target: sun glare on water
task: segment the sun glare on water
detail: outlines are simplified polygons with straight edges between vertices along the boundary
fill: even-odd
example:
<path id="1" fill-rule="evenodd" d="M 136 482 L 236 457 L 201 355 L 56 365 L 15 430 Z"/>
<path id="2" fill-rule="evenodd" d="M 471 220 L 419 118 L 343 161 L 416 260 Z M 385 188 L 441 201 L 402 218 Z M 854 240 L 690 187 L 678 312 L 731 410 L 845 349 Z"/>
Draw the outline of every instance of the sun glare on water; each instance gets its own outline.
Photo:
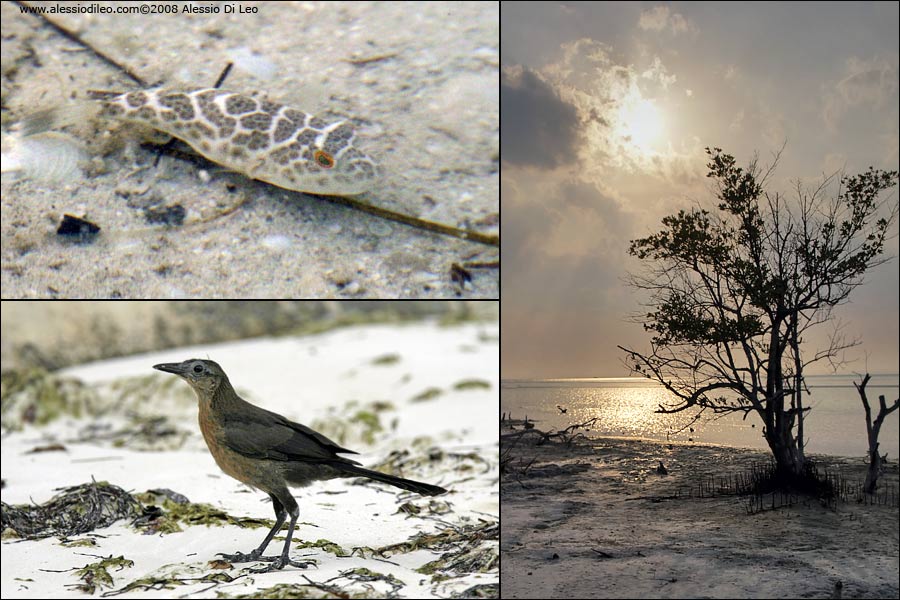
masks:
<path id="1" fill-rule="evenodd" d="M 650 152 L 662 137 L 663 121 L 660 111 L 651 99 L 637 99 L 624 104 L 619 113 L 619 131 L 624 141 L 633 145 L 644 153 Z"/>

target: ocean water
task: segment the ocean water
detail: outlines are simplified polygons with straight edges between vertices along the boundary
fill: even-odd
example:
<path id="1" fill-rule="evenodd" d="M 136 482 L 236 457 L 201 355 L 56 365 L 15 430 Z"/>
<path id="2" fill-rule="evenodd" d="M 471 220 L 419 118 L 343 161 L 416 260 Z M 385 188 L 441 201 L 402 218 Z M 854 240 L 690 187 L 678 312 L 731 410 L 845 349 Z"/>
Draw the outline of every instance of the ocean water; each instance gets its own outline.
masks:
<path id="1" fill-rule="evenodd" d="M 660 404 L 672 404 L 673 398 L 665 389 L 642 378 L 593 378 L 589 379 L 505 380 L 501 381 L 501 411 L 515 418 L 529 417 L 542 430 L 556 430 L 597 417 L 597 423 L 587 435 L 622 436 L 661 440 L 719 444 L 737 447 L 768 449 L 762 434 L 762 421 L 754 411 L 743 420 L 741 412 L 719 417 L 708 411 L 696 423 L 689 425 L 697 411 L 691 409 L 674 414 L 654 413 Z M 855 375 L 826 375 L 808 377 L 810 393 L 804 397 L 804 406 L 812 407 L 804 423 L 807 452 L 839 456 L 865 456 L 868 446 L 863 405 L 852 382 L 861 379 Z M 900 374 L 873 375 L 866 389 L 874 420 L 878 410 L 878 395 L 885 395 L 889 407 L 900 391 Z M 900 409 L 886 417 L 879 436 L 880 451 L 893 461 L 900 457 Z M 557 409 L 557 404 L 566 409 L 565 415 Z"/>

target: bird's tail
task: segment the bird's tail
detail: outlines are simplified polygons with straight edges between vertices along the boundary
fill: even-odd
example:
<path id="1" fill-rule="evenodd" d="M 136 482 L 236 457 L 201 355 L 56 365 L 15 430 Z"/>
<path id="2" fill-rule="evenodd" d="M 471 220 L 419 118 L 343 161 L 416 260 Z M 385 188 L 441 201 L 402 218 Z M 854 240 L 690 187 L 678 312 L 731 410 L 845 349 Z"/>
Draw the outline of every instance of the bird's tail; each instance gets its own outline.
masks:
<path id="1" fill-rule="evenodd" d="M 361 476 L 385 483 L 423 495 L 431 496 L 443 494 L 448 491 L 441 487 L 411 480 L 352 465 L 341 465 L 341 469 L 349 474 Z"/>

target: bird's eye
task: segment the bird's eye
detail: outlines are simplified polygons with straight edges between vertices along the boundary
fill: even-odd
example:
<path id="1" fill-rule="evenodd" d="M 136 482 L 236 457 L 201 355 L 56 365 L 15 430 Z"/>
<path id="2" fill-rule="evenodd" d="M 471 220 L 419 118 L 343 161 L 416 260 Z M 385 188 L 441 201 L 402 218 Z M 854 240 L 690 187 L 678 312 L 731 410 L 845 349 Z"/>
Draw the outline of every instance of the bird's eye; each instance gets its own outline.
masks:
<path id="1" fill-rule="evenodd" d="M 193 370 L 194 372 L 199 374 L 200 373 L 203 371 L 203 366 L 198 364 L 194 366 Z"/>

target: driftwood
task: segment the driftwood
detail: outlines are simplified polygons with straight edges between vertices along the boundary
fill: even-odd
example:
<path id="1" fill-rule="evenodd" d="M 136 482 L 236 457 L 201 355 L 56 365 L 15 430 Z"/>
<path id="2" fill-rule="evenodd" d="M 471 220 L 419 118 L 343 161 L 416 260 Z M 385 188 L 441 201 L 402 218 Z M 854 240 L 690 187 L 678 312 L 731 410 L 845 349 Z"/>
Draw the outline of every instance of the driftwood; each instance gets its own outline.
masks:
<path id="1" fill-rule="evenodd" d="M 554 432 L 553 430 L 545 432 L 536 428 L 529 421 L 528 424 L 532 426 L 523 430 L 501 435 L 500 438 L 501 443 L 504 441 L 518 440 L 526 435 L 531 434 L 537 435 L 540 438 L 536 445 L 542 445 L 548 441 L 558 439 L 570 446 L 572 442 L 579 437 L 584 437 L 582 433 L 578 432 L 579 429 L 588 429 L 594 425 L 600 419 L 596 417 L 580 423 L 571 425 L 563 430 Z"/>
<path id="2" fill-rule="evenodd" d="M 871 416 L 871 411 L 865 388 L 871 377 L 868 372 L 859 384 L 853 382 L 859 394 L 865 410 L 869 449 L 869 466 L 864 486 L 866 493 L 874 493 L 877 485 L 877 480 L 882 470 L 887 455 L 881 456 L 878 450 L 878 438 L 882 424 L 886 416 L 900 407 L 900 399 L 895 400 L 891 407 L 887 407 L 884 394 L 879 396 L 879 412 L 873 423 Z"/>
<path id="3" fill-rule="evenodd" d="M 579 437 L 584 437 L 582 433 L 578 432 L 578 429 L 587 429 L 595 424 L 598 418 L 593 418 L 581 423 L 572 425 L 561 431 L 553 432 L 554 431 L 545 432 L 535 428 L 532 422 L 527 421 L 527 416 L 523 425 L 527 423 L 530 427 L 500 436 L 501 450 L 500 464 L 501 468 L 501 473 L 513 476 L 522 485 L 521 477 L 528 477 L 528 472 L 533 466 L 536 461 L 536 457 L 532 457 L 530 461 L 514 463 L 515 456 L 511 453 L 517 444 L 528 435 L 533 435 L 538 437 L 537 445 L 542 445 L 548 441 L 560 440 L 569 446 Z M 512 423 L 516 421 L 504 414 L 504 421 Z"/>

